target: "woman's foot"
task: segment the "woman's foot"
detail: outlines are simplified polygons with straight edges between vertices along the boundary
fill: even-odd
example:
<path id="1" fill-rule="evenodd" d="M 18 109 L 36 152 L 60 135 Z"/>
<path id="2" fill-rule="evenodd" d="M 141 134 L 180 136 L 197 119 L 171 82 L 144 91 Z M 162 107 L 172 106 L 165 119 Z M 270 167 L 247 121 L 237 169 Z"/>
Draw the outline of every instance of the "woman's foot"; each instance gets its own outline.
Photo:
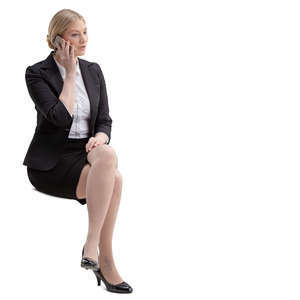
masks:
<path id="1" fill-rule="evenodd" d="M 98 260 L 98 248 L 97 243 L 87 242 L 89 241 L 87 241 L 84 246 L 83 256 L 81 257 L 86 257 L 91 259 L 97 262 Z"/>
<path id="2" fill-rule="evenodd" d="M 121 276 L 119 274 L 115 266 L 112 256 L 100 255 L 99 256 L 98 260 L 99 262 L 99 266 L 103 275 L 108 282 L 114 285 L 123 282 L 123 280 Z"/>

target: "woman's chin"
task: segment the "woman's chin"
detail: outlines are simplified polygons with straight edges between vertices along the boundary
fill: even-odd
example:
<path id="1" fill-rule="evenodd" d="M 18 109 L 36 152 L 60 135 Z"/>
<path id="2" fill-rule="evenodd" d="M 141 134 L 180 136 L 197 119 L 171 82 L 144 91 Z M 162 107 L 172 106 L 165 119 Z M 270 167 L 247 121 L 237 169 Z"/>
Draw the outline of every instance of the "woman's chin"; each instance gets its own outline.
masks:
<path id="1" fill-rule="evenodd" d="M 80 56 L 85 55 L 85 50 L 81 50 L 77 52 L 76 55 L 76 56 Z"/>
<path id="2" fill-rule="evenodd" d="M 85 53 L 85 49 L 79 49 L 78 54 L 78 56 L 86 54 Z"/>

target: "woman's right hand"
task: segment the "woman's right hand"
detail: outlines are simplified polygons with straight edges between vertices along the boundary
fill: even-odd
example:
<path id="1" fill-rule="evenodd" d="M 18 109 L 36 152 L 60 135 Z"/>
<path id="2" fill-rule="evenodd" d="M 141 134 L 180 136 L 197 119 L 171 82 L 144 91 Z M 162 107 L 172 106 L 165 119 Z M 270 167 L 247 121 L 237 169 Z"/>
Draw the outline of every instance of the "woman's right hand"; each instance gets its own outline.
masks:
<path id="1" fill-rule="evenodd" d="M 65 40 L 62 38 L 62 44 L 61 46 L 59 42 L 58 45 L 58 47 L 56 53 L 59 59 L 59 61 L 66 70 L 66 73 L 69 74 L 75 75 L 76 73 L 76 61 L 74 55 L 74 46 L 70 44 L 70 42 Z"/>

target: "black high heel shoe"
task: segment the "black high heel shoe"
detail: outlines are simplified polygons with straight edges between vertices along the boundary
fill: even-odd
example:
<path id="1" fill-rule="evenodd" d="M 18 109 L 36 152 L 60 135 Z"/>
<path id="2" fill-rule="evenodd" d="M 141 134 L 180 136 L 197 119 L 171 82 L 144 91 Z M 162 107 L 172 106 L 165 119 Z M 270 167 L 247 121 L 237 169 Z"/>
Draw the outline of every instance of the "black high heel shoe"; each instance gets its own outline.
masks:
<path id="1" fill-rule="evenodd" d="M 103 281 L 105 285 L 107 290 L 111 292 L 120 293 L 131 293 L 133 290 L 131 286 L 127 283 L 124 281 L 118 284 L 114 285 L 108 282 L 104 277 L 99 267 L 98 270 L 95 270 L 93 271 L 97 279 L 98 284 L 100 287 L 101 283 L 101 279 Z"/>
<path id="2" fill-rule="evenodd" d="M 98 262 L 90 258 L 86 257 L 82 257 L 82 259 L 81 260 L 81 267 L 82 267 L 86 269 L 90 269 L 94 271 L 97 271 L 99 269 Z M 82 250 L 82 255 L 83 256 L 84 250 L 84 246 Z"/>

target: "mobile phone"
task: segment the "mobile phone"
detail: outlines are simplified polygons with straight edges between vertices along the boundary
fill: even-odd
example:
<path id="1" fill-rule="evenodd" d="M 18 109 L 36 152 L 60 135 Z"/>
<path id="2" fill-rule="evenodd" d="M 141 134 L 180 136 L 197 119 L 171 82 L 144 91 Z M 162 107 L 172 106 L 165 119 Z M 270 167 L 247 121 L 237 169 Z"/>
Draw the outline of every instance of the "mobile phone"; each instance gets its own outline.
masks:
<path id="1" fill-rule="evenodd" d="M 58 35 L 57 35 L 54 42 L 54 45 L 57 49 L 58 47 L 59 49 L 58 44 L 62 47 L 62 38 Z"/>

